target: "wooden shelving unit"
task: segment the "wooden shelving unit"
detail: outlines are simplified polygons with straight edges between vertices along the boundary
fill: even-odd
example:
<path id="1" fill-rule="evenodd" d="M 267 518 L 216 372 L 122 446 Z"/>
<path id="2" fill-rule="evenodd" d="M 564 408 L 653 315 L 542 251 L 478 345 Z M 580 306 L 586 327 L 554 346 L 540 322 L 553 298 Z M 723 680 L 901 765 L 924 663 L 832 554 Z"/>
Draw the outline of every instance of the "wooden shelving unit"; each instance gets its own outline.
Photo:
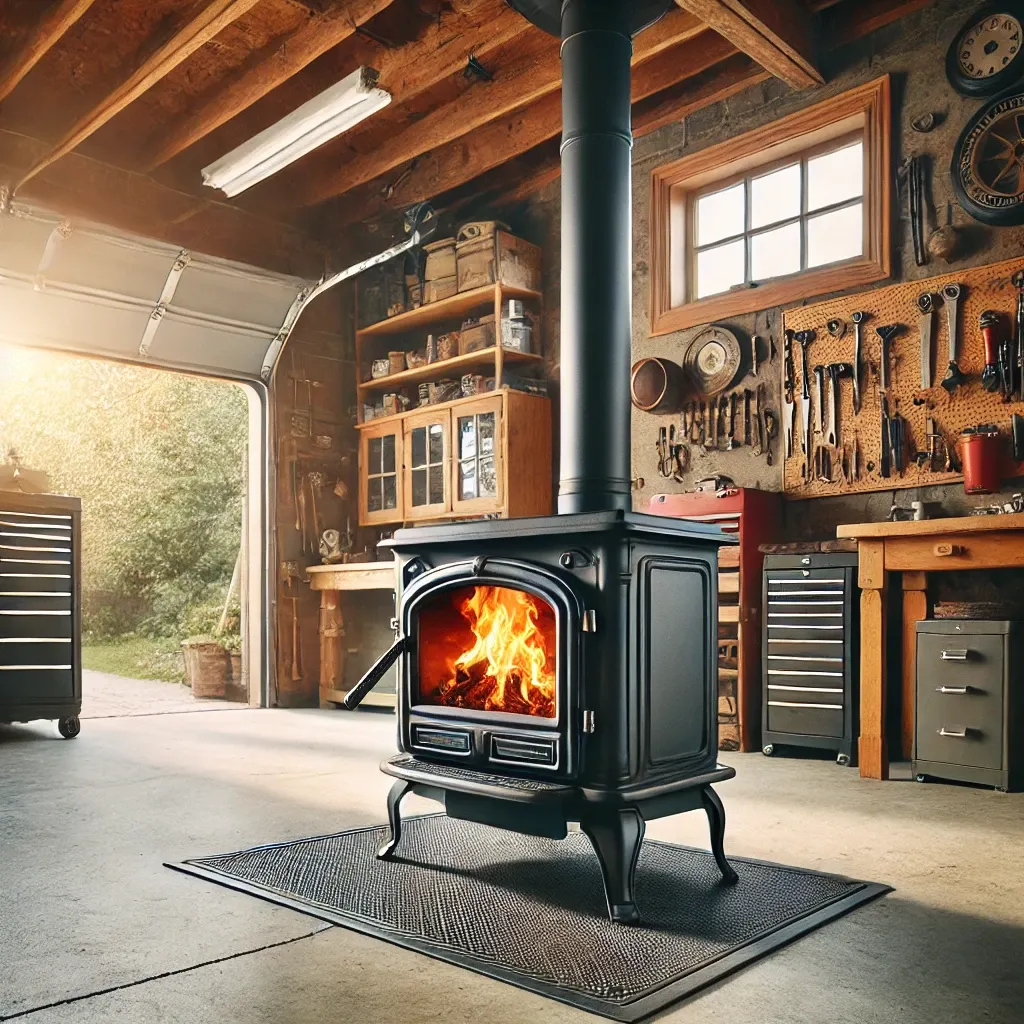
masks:
<path id="1" fill-rule="evenodd" d="M 498 283 L 455 294 L 442 300 L 426 304 L 356 331 L 356 360 L 360 381 L 357 386 L 358 402 L 358 425 L 364 425 L 363 404 L 367 397 L 428 381 L 462 374 L 471 370 L 493 371 L 496 390 L 502 388 L 505 363 L 523 366 L 536 366 L 542 363 L 542 356 L 501 348 L 500 327 L 503 304 L 509 299 L 522 299 L 540 307 L 543 295 L 538 291 Z M 496 346 L 480 351 L 456 356 L 374 379 L 368 379 L 370 361 L 386 356 L 386 349 L 379 341 L 422 332 L 424 343 L 426 333 L 443 333 L 441 327 L 457 329 L 467 316 L 491 312 L 495 315 Z"/>

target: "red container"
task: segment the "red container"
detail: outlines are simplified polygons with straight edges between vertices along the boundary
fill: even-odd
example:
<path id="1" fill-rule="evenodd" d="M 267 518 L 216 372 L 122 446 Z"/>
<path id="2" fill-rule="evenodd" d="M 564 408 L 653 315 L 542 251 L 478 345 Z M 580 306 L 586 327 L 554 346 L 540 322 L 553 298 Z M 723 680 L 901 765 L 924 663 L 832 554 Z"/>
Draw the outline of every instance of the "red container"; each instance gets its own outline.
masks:
<path id="1" fill-rule="evenodd" d="M 960 438 L 965 492 L 969 494 L 986 494 L 999 492 L 1002 485 L 1001 463 L 1002 457 L 1000 436 L 998 430 L 985 428 L 981 428 L 969 433 L 963 433 Z"/>

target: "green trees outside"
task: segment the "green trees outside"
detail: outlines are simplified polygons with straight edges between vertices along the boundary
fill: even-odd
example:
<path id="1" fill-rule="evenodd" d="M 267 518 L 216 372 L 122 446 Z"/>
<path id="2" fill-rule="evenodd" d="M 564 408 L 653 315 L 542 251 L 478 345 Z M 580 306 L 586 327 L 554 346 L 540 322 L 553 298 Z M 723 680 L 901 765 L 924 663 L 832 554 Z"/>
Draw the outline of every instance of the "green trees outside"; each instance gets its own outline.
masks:
<path id="1" fill-rule="evenodd" d="M 0 457 L 13 448 L 25 465 L 48 472 L 54 490 L 83 498 L 83 626 L 91 638 L 159 637 L 178 643 L 189 636 L 213 631 L 220 616 L 240 545 L 248 414 L 246 397 L 239 386 L 166 372 L 0 345 Z"/>

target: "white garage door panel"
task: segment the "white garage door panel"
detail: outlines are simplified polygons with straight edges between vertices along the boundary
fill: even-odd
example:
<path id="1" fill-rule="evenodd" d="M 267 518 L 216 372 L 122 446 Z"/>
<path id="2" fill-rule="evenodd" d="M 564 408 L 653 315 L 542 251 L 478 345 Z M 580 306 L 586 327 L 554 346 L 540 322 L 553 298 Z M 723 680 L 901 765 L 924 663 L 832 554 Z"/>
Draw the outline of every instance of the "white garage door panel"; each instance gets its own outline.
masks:
<path id="1" fill-rule="evenodd" d="M 10 213 L 0 213 L 0 337 L 10 341 L 218 375 L 258 379 L 264 358 L 298 293 L 309 284 L 305 281 L 181 250 L 161 242 L 136 237 L 90 223 L 65 220 L 51 212 L 15 203 Z"/>

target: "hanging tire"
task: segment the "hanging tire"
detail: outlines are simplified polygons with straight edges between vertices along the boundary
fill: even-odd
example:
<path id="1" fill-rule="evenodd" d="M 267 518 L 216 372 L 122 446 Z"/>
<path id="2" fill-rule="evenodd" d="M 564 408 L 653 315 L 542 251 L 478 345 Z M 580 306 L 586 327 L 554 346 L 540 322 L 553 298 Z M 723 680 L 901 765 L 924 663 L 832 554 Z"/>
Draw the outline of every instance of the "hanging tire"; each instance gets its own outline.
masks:
<path id="1" fill-rule="evenodd" d="M 81 730 L 80 718 L 77 716 L 60 717 L 57 724 L 60 735 L 66 739 L 72 739 L 78 736 Z"/>

